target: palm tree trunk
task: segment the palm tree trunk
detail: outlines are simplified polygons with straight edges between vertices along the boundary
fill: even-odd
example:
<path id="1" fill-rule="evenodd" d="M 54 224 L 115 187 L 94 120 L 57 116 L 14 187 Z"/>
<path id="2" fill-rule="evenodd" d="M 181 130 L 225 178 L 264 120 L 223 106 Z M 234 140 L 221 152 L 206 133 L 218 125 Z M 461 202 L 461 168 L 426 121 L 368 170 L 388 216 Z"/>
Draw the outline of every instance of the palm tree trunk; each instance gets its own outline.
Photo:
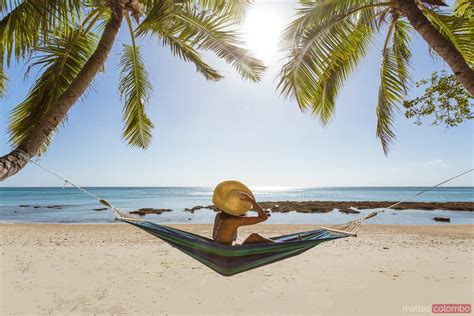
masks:
<path id="1" fill-rule="evenodd" d="M 41 146 L 52 132 L 62 121 L 70 109 L 83 94 L 103 65 L 107 58 L 115 41 L 116 36 L 120 28 L 123 16 L 123 0 L 110 0 L 113 9 L 113 13 L 110 20 L 106 25 L 96 49 L 77 76 L 66 91 L 53 103 L 47 112 L 31 131 L 31 133 L 10 153 L 0 158 L 0 182 L 20 171 L 28 162 L 30 158 L 36 155 Z"/>
<path id="2" fill-rule="evenodd" d="M 434 51 L 449 65 L 457 79 L 472 96 L 474 96 L 474 70 L 470 68 L 470 67 L 462 55 L 449 40 L 444 37 L 429 21 L 418 7 L 414 0 L 398 0 L 400 10 L 407 18 L 416 31 L 417 31 Z"/>

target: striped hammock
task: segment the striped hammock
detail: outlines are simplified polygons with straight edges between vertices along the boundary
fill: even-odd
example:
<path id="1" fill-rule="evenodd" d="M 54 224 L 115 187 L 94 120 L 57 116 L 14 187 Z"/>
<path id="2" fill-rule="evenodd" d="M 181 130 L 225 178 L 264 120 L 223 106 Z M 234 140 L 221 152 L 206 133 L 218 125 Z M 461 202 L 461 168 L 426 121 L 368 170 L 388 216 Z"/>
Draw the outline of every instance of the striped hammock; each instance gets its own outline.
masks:
<path id="1" fill-rule="evenodd" d="M 129 218 L 118 218 L 121 220 L 144 230 L 169 244 L 200 262 L 223 276 L 230 276 L 298 255 L 324 242 L 355 235 L 354 230 L 358 230 L 361 220 L 353 222 L 347 227 L 342 227 L 350 230 L 344 231 L 334 228 L 324 228 L 270 238 L 275 242 L 273 243 L 251 244 L 230 246 L 217 243 L 211 239 L 164 225 L 159 225 L 148 221 L 132 220 Z"/>

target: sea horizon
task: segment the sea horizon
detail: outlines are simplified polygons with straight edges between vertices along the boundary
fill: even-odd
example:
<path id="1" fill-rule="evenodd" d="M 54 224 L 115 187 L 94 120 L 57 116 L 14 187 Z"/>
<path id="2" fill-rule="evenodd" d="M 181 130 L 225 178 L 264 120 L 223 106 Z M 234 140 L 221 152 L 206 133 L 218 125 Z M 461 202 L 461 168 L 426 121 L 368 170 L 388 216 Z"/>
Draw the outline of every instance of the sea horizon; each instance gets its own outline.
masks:
<path id="1" fill-rule="evenodd" d="M 329 186 L 247 186 L 252 189 L 257 188 L 277 188 L 300 189 L 307 189 L 330 188 L 430 188 L 433 186 L 414 185 L 394 186 L 386 185 L 356 186 L 340 185 L 342 186 L 334 185 Z M 177 185 L 170 185 L 164 186 L 160 185 L 154 186 L 98 186 L 92 185 L 90 186 L 79 186 L 82 188 L 214 188 L 211 185 L 207 186 L 193 186 L 189 185 L 185 186 Z M 19 188 L 63 188 L 63 186 L 0 186 L 0 189 Z M 444 185 L 440 188 L 474 188 L 474 186 L 456 186 Z M 71 185 L 67 185 L 67 187 L 72 187 Z"/>

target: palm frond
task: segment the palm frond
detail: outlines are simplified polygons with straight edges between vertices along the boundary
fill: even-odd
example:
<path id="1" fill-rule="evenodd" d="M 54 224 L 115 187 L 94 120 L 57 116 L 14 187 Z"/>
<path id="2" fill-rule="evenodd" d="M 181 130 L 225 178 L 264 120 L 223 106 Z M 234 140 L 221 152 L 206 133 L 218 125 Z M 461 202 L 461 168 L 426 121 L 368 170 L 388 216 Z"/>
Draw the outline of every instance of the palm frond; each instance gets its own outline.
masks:
<path id="1" fill-rule="evenodd" d="M 410 74 L 408 69 L 410 64 L 411 54 L 409 47 L 410 41 L 410 36 L 413 31 L 413 29 L 409 23 L 402 20 L 398 20 L 394 22 L 394 25 L 392 43 L 393 43 L 392 47 L 397 63 L 398 76 L 404 88 L 405 93 L 406 92 L 411 82 Z"/>
<path id="2" fill-rule="evenodd" d="M 27 72 L 33 68 L 37 68 L 42 72 L 31 89 L 25 100 L 14 108 L 10 115 L 9 133 L 12 145 L 16 145 L 20 144 L 48 110 L 54 101 L 65 91 L 81 70 L 94 51 L 96 44 L 96 39 L 92 34 L 83 32 L 79 30 L 75 30 L 66 36 L 56 37 L 49 37 L 46 42 L 36 49 L 37 54 L 32 59 Z M 41 153 L 46 150 L 49 140 L 47 140 L 42 148 Z"/>
<path id="3" fill-rule="evenodd" d="M 10 11 L 15 7 L 19 5 L 23 0 L 0 0 L 0 13 L 3 14 L 4 14 Z"/>
<path id="4" fill-rule="evenodd" d="M 197 12 L 193 10 L 186 10 L 175 15 L 176 20 L 185 26 L 184 32 L 191 34 L 195 34 L 191 44 L 199 50 L 210 51 L 214 52 L 218 57 L 224 60 L 228 63 L 244 78 L 255 82 L 260 80 L 266 68 L 261 61 L 253 57 L 250 52 L 242 47 L 244 43 L 242 41 L 239 34 L 231 29 L 234 25 L 226 16 L 221 17 Z"/>
<path id="5" fill-rule="evenodd" d="M 360 62 L 366 55 L 371 46 L 371 42 L 373 38 L 373 29 L 363 24 L 359 24 L 352 34 L 352 40 L 341 43 L 348 46 L 342 49 L 347 51 L 347 54 L 331 61 L 321 73 L 320 78 L 322 79 L 314 88 L 319 88 L 319 92 L 313 94 L 312 114 L 320 118 L 322 124 L 328 124 L 335 111 L 336 102 L 336 98 L 340 90 L 348 79 L 350 75 L 357 67 Z"/>
<path id="6" fill-rule="evenodd" d="M 90 11 L 92 10 L 96 10 L 104 12 L 107 11 L 111 11 L 110 7 L 110 3 L 109 1 L 99 0 L 85 0 L 87 1 L 83 1 L 82 6 L 88 10 Z M 140 3 L 153 2 L 153 3 L 159 0 L 140 0 Z"/>
<path id="7" fill-rule="evenodd" d="M 429 9 L 421 5 L 420 7 L 427 18 L 440 33 L 453 44 L 456 49 L 460 52 L 468 63 L 472 65 L 474 64 L 474 18 L 469 18 L 457 17 L 445 12 L 437 12 Z"/>
<path id="8" fill-rule="evenodd" d="M 390 26 L 382 52 L 382 58 L 380 70 L 380 79 L 381 81 L 379 89 L 378 102 L 376 110 L 377 116 L 377 123 L 376 134 L 378 138 L 380 138 L 383 150 L 386 156 L 388 154 L 390 145 L 396 138 L 393 129 L 393 121 L 394 111 L 398 110 L 398 105 L 403 99 L 405 95 L 405 87 L 400 79 L 399 72 L 399 63 L 393 47 L 388 47 L 389 40 L 397 23 L 394 21 Z"/>
<path id="9" fill-rule="evenodd" d="M 3 66 L 1 64 L 0 67 L 0 98 L 5 98 L 7 89 L 8 76 Z"/>
<path id="10" fill-rule="evenodd" d="M 213 14 L 218 15 L 224 15 L 233 17 L 237 20 L 241 20 L 244 16 L 248 8 L 253 2 L 253 0 L 198 0 L 198 4 L 201 9 L 206 10 L 210 10 Z"/>
<path id="11" fill-rule="evenodd" d="M 153 33 L 157 35 L 161 38 L 167 37 L 163 43 L 173 43 L 178 50 L 182 53 L 185 51 L 191 52 L 190 48 L 195 52 L 185 55 L 189 61 L 197 61 L 196 66 L 200 72 L 209 73 L 203 67 L 200 56 L 197 60 L 195 51 L 211 51 L 234 67 L 243 78 L 258 82 L 263 74 L 265 67 L 261 61 L 255 58 L 245 49 L 238 33 L 234 30 L 235 24 L 230 16 L 224 15 L 215 15 L 205 11 L 199 11 L 195 7 L 187 5 L 178 6 L 174 6 L 171 0 L 161 0 L 157 4 L 141 24 L 138 29 L 138 35 L 143 35 L 149 33 Z M 206 77 L 217 78 L 216 75 L 206 75 Z M 212 69 L 206 65 L 206 68 Z"/>
<path id="12" fill-rule="evenodd" d="M 200 11 L 204 11 L 209 14 L 222 16 L 226 16 L 239 22 L 245 15 L 246 11 L 253 2 L 253 0 L 195 0 L 197 1 L 189 0 L 140 0 L 140 3 L 143 5 L 146 15 L 150 15 L 154 10 L 156 13 L 156 7 L 162 5 L 175 9 L 186 7 L 190 7 Z"/>
<path id="13" fill-rule="evenodd" d="M 462 18 L 470 19 L 474 19 L 474 2 L 471 0 L 456 0 L 454 4 L 453 12 L 454 16 Z"/>
<path id="14" fill-rule="evenodd" d="M 350 19 L 340 19 L 323 26 L 319 25 L 307 27 L 298 40 L 289 47 L 288 61 L 283 67 L 279 75 L 280 79 L 278 88 L 285 97 L 295 97 L 302 111 L 310 109 L 313 115 L 318 116 L 324 125 L 328 123 L 334 111 L 335 99 L 339 90 L 352 71 L 356 68 L 361 59 L 366 55 L 374 35 L 375 27 L 369 23 L 355 22 Z M 373 20 L 381 13 L 373 13 Z"/>
<path id="15" fill-rule="evenodd" d="M 87 32 L 91 31 L 99 34 L 103 32 L 105 25 L 110 19 L 112 12 L 108 3 L 101 0 L 87 0 L 83 5 L 83 15 L 84 19 L 81 23 L 83 29 Z"/>
<path id="16" fill-rule="evenodd" d="M 311 1 L 301 2 L 300 6 L 297 10 L 297 18 L 292 21 L 288 27 L 284 30 L 282 38 L 284 46 L 289 45 L 298 45 L 298 41 L 302 38 L 307 29 L 311 28 L 325 29 L 342 20 L 347 19 L 353 22 L 367 23 L 372 26 L 376 26 L 376 20 L 373 19 L 373 15 L 379 10 L 384 11 L 391 3 L 387 1 L 371 0 L 329 0 L 325 1 Z"/>
<path id="17" fill-rule="evenodd" d="M 207 80 L 217 81 L 223 78 L 223 76 L 219 74 L 219 72 L 206 63 L 203 59 L 202 55 L 193 48 L 189 42 L 183 39 L 179 36 L 174 36 L 172 32 L 164 32 L 158 31 L 157 34 L 161 41 L 164 46 L 169 46 L 173 54 L 177 56 L 183 60 L 188 62 L 192 62 L 195 66 L 197 72 L 202 74 Z"/>
<path id="18" fill-rule="evenodd" d="M 450 16 L 446 18 L 448 24 L 452 29 L 453 34 L 457 39 L 458 46 L 460 47 L 460 51 L 467 63 L 472 67 L 474 67 L 474 17 L 473 13 L 469 13 L 472 15 L 469 17 L 462 17 Z M 474 11 L 474 6 L 473 4 L 471 10 Z"/>
<path id="19" fill-rule="evenodd" d="M 145 16 L 149 14 L 152 10 L 161 0 L 140 0 L 140 2 L 143 6 L 143 10 L 145 14 Z M 187 1 L 189 0 L 177 0 L 174 2 L 178 3 Z M 102 0 L 95 0 L 93 1 L 98 1 L 100 2 Z"/>
<path id="20" fill-rule="evenodd" d="M 33 48 L 39 40 L 40 34 L 40 28 L 33 22 L 35 17 L 42 17 L 42 19 L 46 19 L 46 17 L 39 13 L 36 7 L 29 2 L 23 2 L 1 19 L 0 24 L 0 42 L 2 45 L 2 52 L 6 54 L 7 64 L 9 64 L 12 54 L 14 54 L 16 58 L 23 58 L 29 50 Z M 2 54 L 1 59 L 3 61 L 4 56 Z"/>
<path id="21" fill-rule="evenodd" d="M 154 29 L 162 28 L 173 23 L 171 19 L 173 10 L 177 10 L 173 0 L 157 0 L 152 6 L 151 3 L 148 7 L 146 16 L 144 20 L 140 24 L 136 31 L 137 36 L 141 36 L 149 32 Z"/>
<path id="22" fill-rule="evenodd" d="M 139 46 L 123 45 L 123 52 L 120 60 L 121 76 L 119 84 L 119 91 L 124 101 L 123 118 L 125 125 L 123 132 L 123 137 L 129 145 L 145 149 L 150 145 L 152 135 L 153 124 L 146 114 L 145 107 L 149 99 L 151 93 L 152 87 L 148 79 L 148 74 L 140 54 Z"/>
<path id="23" fill-rule="evenodd" d="M 17 1 L 4 1 L 2 8 L 2 16 L 0 22 L 0 42 L 3 46 L 3 51 L 6 55 L 8 65 L 13 54 L 17 59 L 23 58 L 42 40 L 49 36 L 66 36 L 77 18 L 81 13 L 81 0 L 31 0 Z M 3 60 L 4 56 L 0 56 Z"/>
<path id="24" fill-rule="evenodd" d="M 185 31 L 183 26 L 179 23 L 173 22 L 170 9 L 162 0 L 154 9 L 153 13 L 144 21 L 140 25 L 137 32 L 138 36 L 143 35 L 150 34 L 157 37 L 163 46 L 168 46 L 174 55 L 187 62 L 192 62 L 195 66 L 197 72 L 202 74 L 206 79 L 216 81 L 223 78 L 218 72 L 204 61 L 202 56 L 192 45 L 193 38 L 194 34 L 190 34 Z"/>

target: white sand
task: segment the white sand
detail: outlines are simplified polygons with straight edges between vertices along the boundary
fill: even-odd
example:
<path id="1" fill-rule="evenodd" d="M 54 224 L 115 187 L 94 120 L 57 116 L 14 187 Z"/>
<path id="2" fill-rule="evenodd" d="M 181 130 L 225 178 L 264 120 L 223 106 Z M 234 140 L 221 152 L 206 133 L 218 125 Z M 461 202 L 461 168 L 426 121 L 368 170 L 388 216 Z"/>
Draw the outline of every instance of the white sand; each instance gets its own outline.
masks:
<path id="1" fill-rule="evenodd" d="M 180 313 L 203 314 L 352 314 L 369 315 L 395 314 L 408 315 L 407 308 L 430 306 L 434 303 L 473 303 L 473 225 L 399 226 L 365 225 L 357 238 L 349 238 L 325 243 L 299 256 L 232 277 L 223 277 L 145 232 L 124 224 L 108 225 L 4 224 L 0 226 L 1 260 L 0 314 L 5 315 L 17 313 L 26 314 L 173 314 Z M 309 229 L 316 226 L 286 225 L 260 225 L 241 231 L 241 240 L 251 231 L 258 231 L 269 236 Z M 180 225 L 179 228 L 205 235 L 210 235 L 210 225 Z"/>

